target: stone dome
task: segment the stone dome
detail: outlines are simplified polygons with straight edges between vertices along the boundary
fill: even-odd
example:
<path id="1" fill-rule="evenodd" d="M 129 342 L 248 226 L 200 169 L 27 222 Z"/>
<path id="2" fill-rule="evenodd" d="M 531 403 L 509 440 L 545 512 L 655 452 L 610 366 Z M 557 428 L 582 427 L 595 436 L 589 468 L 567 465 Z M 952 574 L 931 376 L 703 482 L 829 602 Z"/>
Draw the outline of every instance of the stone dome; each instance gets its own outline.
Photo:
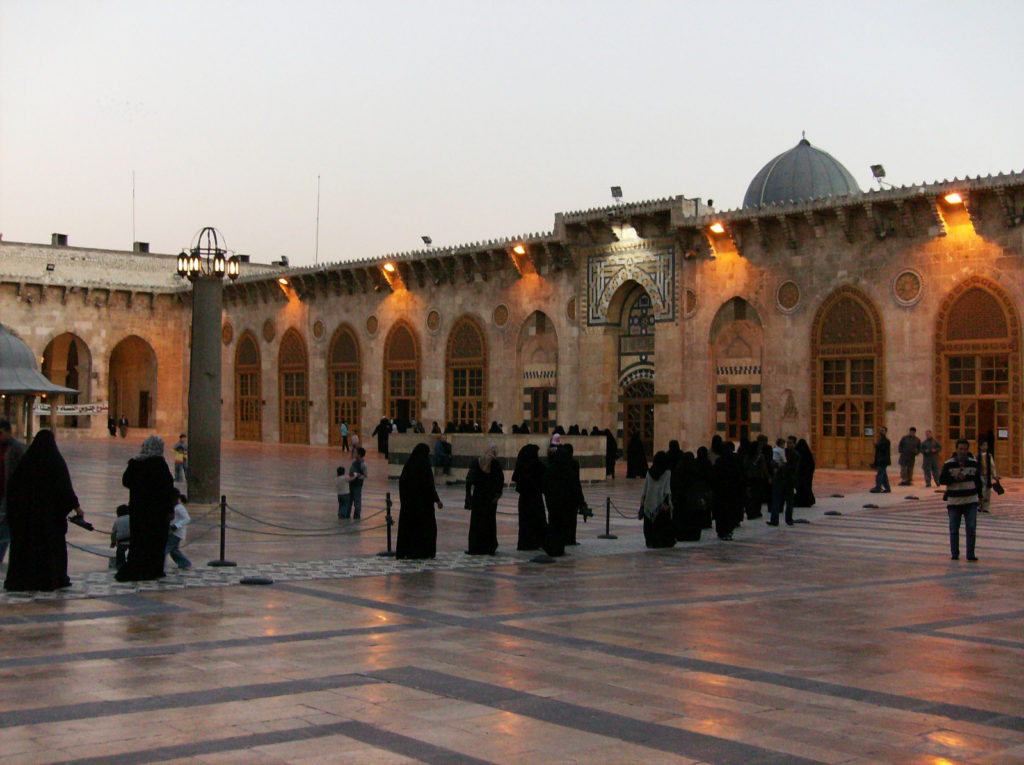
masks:
<path id="1" fill-rule="evenodd" d="M 840 196 L 863 193 L 849 171 L 830 154 L 811 145 L 804 137 L 795 147 L 775 157 L 760 170 L 748 186 L 743 203 L 743 208 L 754 208 L 774 204 L 782 204 L 831 196 Z"/>

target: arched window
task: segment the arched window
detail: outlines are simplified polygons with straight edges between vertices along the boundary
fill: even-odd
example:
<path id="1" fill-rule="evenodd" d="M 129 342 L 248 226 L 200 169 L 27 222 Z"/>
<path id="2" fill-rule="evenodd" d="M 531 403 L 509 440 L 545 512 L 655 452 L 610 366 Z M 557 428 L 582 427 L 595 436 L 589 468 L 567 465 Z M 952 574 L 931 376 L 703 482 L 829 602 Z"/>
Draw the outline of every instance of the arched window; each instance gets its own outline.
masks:
<path id="1" fill-rule="evenodd" d="M 967 438 L 973 451 L 978 440 L 983 438 L 989 442 L 1002 472 L 1013 475 L 1021 474 L 1021 438 L 1018 419 L 1012 415 L 1020 412 L 1022 403 L 1020 375 L 1021 363 L 1019 319 L 1012 301 L 997 285 L 981 277 L 972 277 L 953 290 L 943 302 L 939 312 L 936 342 L 935 397 L 940 440 L 950 448 L 957 439 Z"/>
<path id="2" fill-rule="evenodd" d="M 359 345 L 354 332 L 346 325 L 337 329 L 331 341 L 328 362 L 329 420 L 329 444 L 342 444 L 341 425 L 346 424 L 350 432 L 359 433 L 361 374 Z"/>
<path id="3" fill-rule="evenodd" d="M 419 370 L 420 358 L 418 341 L 411 326 L 406 321 L 399 321 L 390 330 L 385 342 L 384 365 L 384 393 L 385 409 L 389 418 L 408 421 L 420 418 L 420 377 Z"/>
<path id="4" fill-rule="evenodd" d="M 279 355 L 280 425 L 281 430 L 280 439 L 282 443 L 309 443 L 308 424 L 308 360 L 305 344 L 298 332 L 294 329 L 289 329 L 282 338 Z"/>
<path id="5" fill-rule="evenodd" d="M 873 460 L 873 444 L 879 426 L 883 424 L 884 380 L 881 321 L 877 309 L 863 292 L 853 287 L 843 287 L 830 295 L 819 308 L 813 322 L 811 343 L 812 435 L 819 465 L 830 467 L 867 468 Z"/>
<path id="6" fill-rule="evenodd" d="M 446 419 L 457 424 L 478 422 L 485 431 L 488 424 L 484 421 L 487 405 L 487 394 L 486 379 L 487 357 L 486 342 L 483 331 L 477 321 L 468 317 L 463 317 L 456 321 L 449 335 L 446 356 L 447 384 L 447 396 Z"/>
<path id="7" fill-rule="evenodd" d="M 235 357 L 235 439 L 259 441 L 263 438 L 261 424 L 262 418 L 261 366 L 259 349 L 254 336 L 249 332 L 244 332 L 237 343 Z"/>

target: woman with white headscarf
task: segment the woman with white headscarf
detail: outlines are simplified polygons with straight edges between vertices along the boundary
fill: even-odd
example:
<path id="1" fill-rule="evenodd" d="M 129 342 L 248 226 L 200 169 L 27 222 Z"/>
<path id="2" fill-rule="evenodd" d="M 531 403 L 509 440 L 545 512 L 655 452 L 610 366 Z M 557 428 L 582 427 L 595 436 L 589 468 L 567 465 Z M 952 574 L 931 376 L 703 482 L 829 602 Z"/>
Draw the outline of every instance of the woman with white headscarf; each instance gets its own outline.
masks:
<path id="1" fill-rule="evenodd" d="M 151 434 L 143 443 L 140 453 L 131 459 L 121 481 L 129 491 L 130 545 L 127 561 L 118 571 L 115 576 L 118 581 L 133 581 L 159 579 L 164 576 L 164 564 L 169 525 L 178 495 L 170 470 L 163 455 L 164 443 L 160 437 Z"/>
<path id="2" fill-rule="evenodd" d="M 496 527 L 496 509 L 504 484 L 504 476 L 497 457 L 497 447 L 493 445 L 487 448 L 483 456 L 472 463 L 466 478 L 466 508 L 471 511 L 467 553 L 471 555 L 494 555 L 498 546 Z"/>

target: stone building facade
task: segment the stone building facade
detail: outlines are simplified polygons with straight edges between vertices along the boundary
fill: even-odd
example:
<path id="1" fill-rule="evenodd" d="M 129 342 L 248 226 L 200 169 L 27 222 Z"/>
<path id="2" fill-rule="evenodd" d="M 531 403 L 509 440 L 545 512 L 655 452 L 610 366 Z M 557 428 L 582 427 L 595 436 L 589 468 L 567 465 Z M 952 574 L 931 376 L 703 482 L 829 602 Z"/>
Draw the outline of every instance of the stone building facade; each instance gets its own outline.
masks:
<path id="1" fill-rule="evenodd" d="M 835 159 L 803 141 L 758 172 L 741 209 L 720 213 L 699 200 L 680 197 L 557 214 L 552 232 L 305 268 L 245 264 L 241 278 L 225 285 L 223 328 L 223 426 L 226 437 L 277 442 L 337 444 L 341 421 L 365 437 L 381 416 L 433 421 L 529 423 L 534 431 L 558 424 L 611 427 L 622 436 L 636 429 L 652 447 L 677 437 L 686 449 L 705 443 L 716 433 L 731 439 L 759 434 L 808 436 L 820 465 L 861 468 L 870 462 L 876 429 L 884 423 L 898 437 L 910 426 L 933 430 L 944 445 L 990 433 L 1003 473 L 1021 475 L 1024 443 L 1020 306 L 1024 305 L 1024 174 L 1016 173 L 863 192 Z M 176 278 L 171 256 L 69 248 L 57 241 L 49 246 L 0 242 L 0 321 L 37 351 L 49 379 L 81 389 L 81 400 L 107 401 L 134 424 L 172 434 L 185 425 L 190 287 Z M 76 423 L 100 433 L 106 423 Z"/>

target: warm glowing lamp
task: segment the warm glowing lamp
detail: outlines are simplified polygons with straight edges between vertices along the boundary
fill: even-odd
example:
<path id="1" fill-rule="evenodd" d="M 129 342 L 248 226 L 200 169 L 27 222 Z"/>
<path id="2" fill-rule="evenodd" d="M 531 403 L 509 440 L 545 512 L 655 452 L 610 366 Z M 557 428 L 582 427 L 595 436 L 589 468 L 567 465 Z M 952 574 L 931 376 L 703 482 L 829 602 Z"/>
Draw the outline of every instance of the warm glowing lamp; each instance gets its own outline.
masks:
<path id="1" fill-rule="evenodd" d="M 281 277 L 277 279 L 278 283 L 284 287 L 288 286 L 289 282 L 287 278 Z"/>
<path id="2" fill-rule="evenodd" d="M 383 267 L 385 271 L 389 273 L 393 273 L 395 270 L 395 266 L 391 263 L 385 263 Z"/>
<path id="3" fill-rule="evenodd" d="M 956 192 L 952 192 L 944 195 L 944 200 L 947 204 L 954 205 L 963 204 L 963 199 L 960 193 Z"/>
<path id="4" fill-rule="evenodd" d="M 709 227 L 711 232 L 718 234 L 725 234 L 725 229 L 724 225 L 720 222 L 715 222 Z"/>
<path id="5" fill-rule="evenodd" d="M 517 243 L 512 249 L 515 254 L 520 255 L 525 255 L 526 251 L 525 246 L 521 243 Z"/>

